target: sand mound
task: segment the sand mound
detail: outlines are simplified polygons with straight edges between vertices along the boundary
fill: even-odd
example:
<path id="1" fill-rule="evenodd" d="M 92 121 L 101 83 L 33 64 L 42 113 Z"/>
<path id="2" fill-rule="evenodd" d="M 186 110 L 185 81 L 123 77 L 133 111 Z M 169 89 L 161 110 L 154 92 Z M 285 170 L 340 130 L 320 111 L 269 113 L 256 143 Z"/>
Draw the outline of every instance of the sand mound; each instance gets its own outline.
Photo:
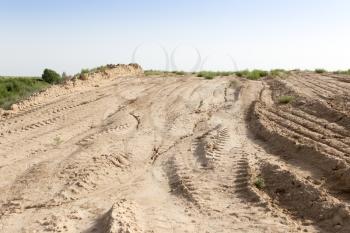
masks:
<path id="1" fill-rule="evenodd" d="M 138 233 L 143 232 L 137 224 L 135 216 L 136 204 L 130 201 L 124 199 L 114 204 L 113 206 L 108 212 L 105 216 L 103 220 L 104 226 L 104 233 Z"/>
<path id="2" fill-rule="evenodd" d="M 75 92 L 81 91 L 85 91 L 101 86 L 105 85 L 105 83 L 112 79 L 124 76 L 138 76 L 143 74 L 142 68 L 137 64 L 131 64 L 127 65 L 121 64 L 115 65 L 106 65 L 103 69 L 92 72 L 86 75 L 85 79 L 80 79 L 79 75 L 61 85 L 55 85 L 51 87 L 40 93 L 37 93 L 31 96 L 27 99 L 19 103 L 14 105 L 16 107 L 11 111 L 7 111 L 1 110 L 0 115 L 11 115 L 11 113 L 17 113 L 33 107 L 39 107 L 46 103 L 50 102 L 63 96 L 71 94 Z"/>

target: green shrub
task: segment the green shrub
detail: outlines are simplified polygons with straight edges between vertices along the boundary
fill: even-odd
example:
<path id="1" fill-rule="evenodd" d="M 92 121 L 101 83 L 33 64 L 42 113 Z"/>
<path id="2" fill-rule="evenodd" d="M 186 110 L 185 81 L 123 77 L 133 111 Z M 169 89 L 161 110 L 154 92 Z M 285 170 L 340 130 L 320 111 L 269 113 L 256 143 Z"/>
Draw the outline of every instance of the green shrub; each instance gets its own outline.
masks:
<path id="1" fill-rule="evenodd" d="M 239 71 L 235 72 L 236 76 L 241 77 L 243 77 L 252 80 L 257 80 L 263 77 L 264 77 L 268 76 L 269 72 L 261 70 L 258 70 L 256 69 L 251 71 L 247 70 Z"/>
<path id="2" fill-rule="evenodd" d="M 269 76 L 274 77 L 279 77 L 287 73 L 287 71 L 283 69 L 274 69 L 269 72 Z"/>
<path id="3" fill-rule="evenodd" d="M 239 77 L 246 77 L 249 73 L 249 71 L 248 70 L 244 70 L 242 71 L 238 71 L 234 73 Z"/>
<path id="4" fill-rule="evenodd" d="M 250 72 L 249 72 L 247 76 L 245 77 L 248 79 L 253 80 L 257 80 L 263 77 L 265 77 L 269 74 L 268 73 L 267 71 L 259 70 L 254 70 Z"/>
<path id="5" fill-rule="evenodd" d="M 229 71 L 225 71 L 223 72 L 218 72 L 220 76 L 230 76 L 235 74 L 235 72 Z"/>
<path id="6" fill-rule="evenodd" d="M 198 73 L 197 76 L 198 77 L 202 77 L 206 79 L 210 79 L 208 80 L 212 79 L 217 76 L 217 73 L 212 71 L 202 71 Z"/>
<path id="7" fill-rule="evenodd" d="M 83 80 L 87 80 L 89 73 L 90 75 L 90 70 L 88 69 L 82 69 L 79 75 L 79 79 Z"/>
<path id="8" fill-rule="evenodd" d="M 81 74 L 89 74 L 90 70 L 88 69 L 82 69 L 81 72 Z"/>
<path id="9" fill-rule="evenodd" d="M 58 84 L 61 80 L 61 79 L 60 75 L 56 72 L 52 70 L 48 69 L 45 69 L 42 75 L 42 79 L 46 82 L 52 84 Z"/>
<path id="10" fill-rule="evenodd" d="M 103 72 L 101 73 L 105 72 L 107 72 L 105 71 L 109 68 L 106 66 L 101 66 L 97 68 L 96 69 L 97 72 Z"/>
<path id="11" fill-rule="evenodd" d="M 254 182 L 255 187 L 259 189 L 260 189 L 260 190 L 265 188 L 265 182 L 263 178 L 259 177 L 257 177 L 257 178 Z"/>
<path id="12" fill-rule="evenodd" d="M 342 70 L 335 71 L 332 73 L 337 74 L 350 75 L 350 69 L 348 70 L 344 70 L 346 71 Z"/>
<path id="13" fill-rule="evenodd" d="M 280 96 L 278 100 L 279 103 L 282 104 L 288 104 L 294 100 L 294 97 L 292 96 Z"/>
<path id="14" fill-rule="evenodd" d="M 328 72 L 324 69 L 315 69 L 315 72 L 319 74 L 322 74 Z"/>
<path id="15" fill-rule="evenodd" d="M 183 71 L 172 71 L 174 72 L 170 72 L 176 75 L 184 75 L 187 73 Z"/>
<path id="16" fill-rule="evenodd" d="M 14 78 L 4 77 L 0 77 L 0 107 L 6 109 L 10 109 L 11 105 L 19 101 L 28 97 L 34 93 L 38 92 L 43 90 L 49 86 L 49 84 L 38 78 L 20 78 L 18 77 Z"/>
<path id="17" fill-rule="evenodd" d="M 197 77 L 202 77 L 206 79 L 212 79 L 216 77 L 223 76 L 229 76 L 235 74 L 235 72 L 227 71 L 223 72 L 213 71 L 202 71 L 197 74 Z"/>
<path id="18" fill-rule="evenodd" d="M 215 76 L 205 76 L 204 78 L 208 80 L 211 80 L 215 78 Z"/>

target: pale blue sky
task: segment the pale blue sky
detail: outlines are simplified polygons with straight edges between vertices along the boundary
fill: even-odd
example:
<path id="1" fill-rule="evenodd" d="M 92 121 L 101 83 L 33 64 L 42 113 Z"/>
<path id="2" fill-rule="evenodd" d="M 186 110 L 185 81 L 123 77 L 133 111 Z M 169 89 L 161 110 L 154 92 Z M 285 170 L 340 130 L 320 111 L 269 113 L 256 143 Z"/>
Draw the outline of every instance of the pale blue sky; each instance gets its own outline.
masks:
<path id="1" fill-rule="evenodd" d="M 40 75 L 43 69 L 47 67 L 62 72 L 75 73 L 86 67 L 93 67 L 108 63 L 128 63 L 135 60 L 147 69 L 203 69 L 226 70 L 253 68 L 269 69 L 273 68 L 300 69 L 313 69 L 319 67 L 330 69 L 350 69 L 350 2 L 345 0 L 221 0 L 214 1 L 204 0 L 143 1 L 81 0 L 26 0 L 0 0 L 0 75 Z"/>

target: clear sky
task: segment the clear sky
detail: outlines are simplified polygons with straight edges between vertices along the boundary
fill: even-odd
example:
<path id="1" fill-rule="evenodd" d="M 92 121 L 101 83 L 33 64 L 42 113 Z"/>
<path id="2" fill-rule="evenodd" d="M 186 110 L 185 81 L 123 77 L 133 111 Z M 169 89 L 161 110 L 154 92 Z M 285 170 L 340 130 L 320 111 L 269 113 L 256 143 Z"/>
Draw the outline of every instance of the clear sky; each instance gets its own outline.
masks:
<path id="1" fill-rule="evenodd" d="M 0 75 L 40 75 L 44 68 L 51 68 L 61 72 L 65 71 L 70 74 L 78 72 L 83 68 L 90 68 L 109 63 L 127 63 L 135 61 L 147 69 L 168 69 L 191 70 L 196 69 L 229 70 L 251 68 L 269 69 L 273 68 L 300 69 L 312 69 L 320 67 L 333 70 L 350 68 L 350 1 L 345 0 L 192 0 L 135 1 L 99 0 L 0 0 Z"/>

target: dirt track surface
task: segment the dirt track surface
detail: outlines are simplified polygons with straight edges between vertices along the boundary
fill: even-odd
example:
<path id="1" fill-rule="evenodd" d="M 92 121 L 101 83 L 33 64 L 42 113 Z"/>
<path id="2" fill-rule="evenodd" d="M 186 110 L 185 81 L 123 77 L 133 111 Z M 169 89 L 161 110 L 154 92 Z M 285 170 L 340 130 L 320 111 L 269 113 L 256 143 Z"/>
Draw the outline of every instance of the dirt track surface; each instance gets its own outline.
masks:
<path id="1" fill-rule="evenodd" d="M 42 104 L 27 107 L 0 122 L 0 232 L 209 232 L 349 232 L 350 224 L 348 207 L 350 186 L 349 158 L 350 154 L 350 120 L 348 96 L 350 88 L 348 77 L 334 77 L 295 72 L 289 78 L 263 81 L 250 81 L 229 77 L 210 80 L 193 77 L 120 77 L 80 91 L 66 93 Z M 296 98 L 291 104 L 279 105 L 278 98 L 282 95 L 291 95 Z M 262 180 L 264 185 L 253 185 Z"/>

